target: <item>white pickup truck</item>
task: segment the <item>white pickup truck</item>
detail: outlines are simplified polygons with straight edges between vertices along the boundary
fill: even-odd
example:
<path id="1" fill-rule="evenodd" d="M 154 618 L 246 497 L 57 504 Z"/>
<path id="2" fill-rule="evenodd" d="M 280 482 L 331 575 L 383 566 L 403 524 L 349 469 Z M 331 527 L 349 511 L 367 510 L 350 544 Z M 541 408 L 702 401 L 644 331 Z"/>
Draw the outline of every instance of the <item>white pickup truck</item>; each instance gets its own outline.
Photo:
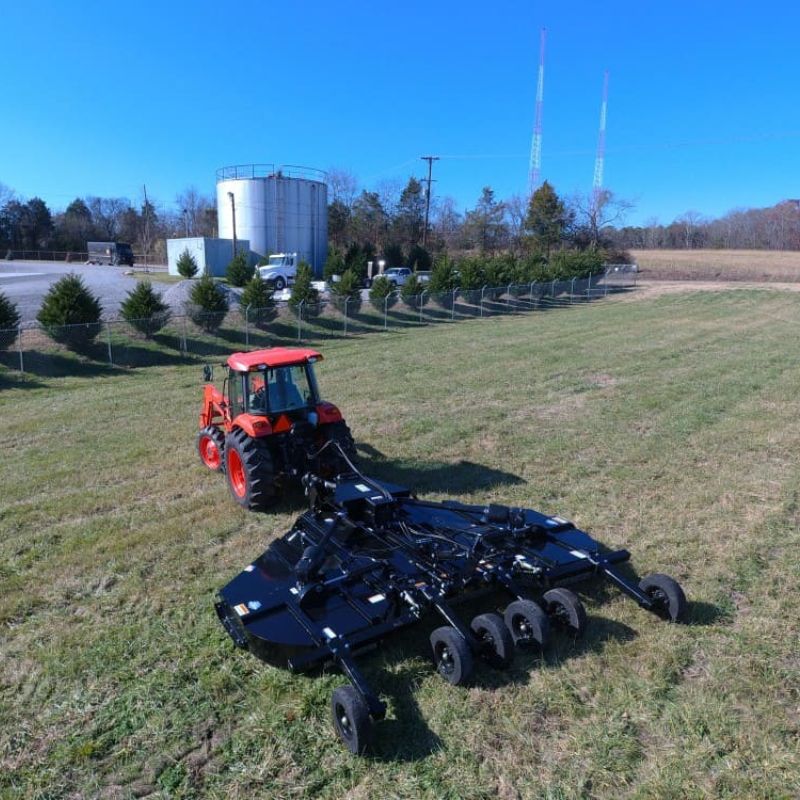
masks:
<path id="1" fill-rule="evenodd" d="M 279 291 L 294 283 L 297 267 L 299 260 L 297 253 L 281 253 L 268 256 L 268 264 L 259 267 L 258 270 L 261 278 L 265 281 L 271 282 L 274 286 L 275 290 Z"/>

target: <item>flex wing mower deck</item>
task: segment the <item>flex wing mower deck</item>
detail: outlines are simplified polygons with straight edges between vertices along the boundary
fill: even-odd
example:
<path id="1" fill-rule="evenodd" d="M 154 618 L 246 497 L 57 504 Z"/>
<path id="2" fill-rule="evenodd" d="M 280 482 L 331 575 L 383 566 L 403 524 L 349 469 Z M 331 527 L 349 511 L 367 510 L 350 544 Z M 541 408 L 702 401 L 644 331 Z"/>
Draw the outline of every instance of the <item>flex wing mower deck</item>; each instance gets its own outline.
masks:
<path id="1" fill-rule="evenodd" d="M 299 517 L 290 531 L 272 543 L 265 552 L 221 590 L 216 605 L 218 616 L 235 644 L 272 663 L 298 671 L 335 661 L 352 683 L 333 691 L 332 710 L 335 731 L 352 753 L 363 753 L 369 746 L 373 722 L 384 718 L 386 708 L 357 667 L 355 656 L 400 628 L 412 625 L 430 613 L 440 616 L 443 624 L 430 635 L 433 663 L 444 679 L 455 686 L 468 682 L 477 657 L 500 669 L 510 664 L 516 646 L 545 648 L 552 625 L 563 627 L 576 636 L 582 634 L 587 618 L 580 599 L 562 584 L 604 576 L 642 607 L 669 621 L 680 621 L 687 604 L 680 586 L 667 575 L 653 574 L 634 584 L 618 572 L 618 565 L 630 559 L 628 551 L 608 549 L 567 520 L 527 509 L 429 502 L 415 498 L 408 489 L 369 479 L 354 469 L 331 480 L 309 473 L 303 478 L 311 508 Z M 454 602 L 500 593 L 509 599 L 501 615 L 492 606 L 468 622 L 455 613 Z M 348 464 L 347 452 L 335 441 L 330 443 Z"/>

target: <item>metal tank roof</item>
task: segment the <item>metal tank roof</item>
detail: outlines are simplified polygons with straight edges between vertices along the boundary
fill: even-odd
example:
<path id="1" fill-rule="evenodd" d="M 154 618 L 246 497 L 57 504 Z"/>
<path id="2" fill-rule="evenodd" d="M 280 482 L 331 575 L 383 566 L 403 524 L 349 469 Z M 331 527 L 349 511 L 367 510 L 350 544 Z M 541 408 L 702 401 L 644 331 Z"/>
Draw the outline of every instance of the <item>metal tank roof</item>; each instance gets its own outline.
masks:
<path id="1" fill-rule="evenodd" d="M 327 181 L 327 173 L 322 170 L 298 165 L 279 165 L 264 163 L 266 164 L 252 164 L 225 166 L 216 171 L 217 182 L 232 180 L 239 180 L 265 178 L 284 178 L 301 179 L 324 183 Z"/>

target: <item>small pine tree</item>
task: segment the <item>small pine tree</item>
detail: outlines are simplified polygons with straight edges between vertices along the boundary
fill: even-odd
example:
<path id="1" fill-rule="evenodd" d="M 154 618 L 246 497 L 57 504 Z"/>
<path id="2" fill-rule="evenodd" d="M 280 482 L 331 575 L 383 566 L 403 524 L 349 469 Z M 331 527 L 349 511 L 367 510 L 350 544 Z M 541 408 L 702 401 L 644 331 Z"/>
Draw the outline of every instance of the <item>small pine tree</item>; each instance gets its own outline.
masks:
<path id="1" fill-rule="evenodd" d="M 79 347 L 90 343 L 100 332 L 100 321 L 102 313 L 102 307 L 98 299 L 85 285 L 80 276 L 70 273 L 54 283 L 43 299 L 42 305 L 37 315 L 37 319 L 52 339 L 71 347 Z"/>
<path id="2" fill-rule="evenodd" d="M 424 305 L 427 299 L 422 293 L 426 288 L 414 273 L 412 274 L 403 285 L 400 290 L 402 302 L 410 308 L 418 309 L 420 304 Z"/>
<path id="3" fill-rule="evenodd" d="M 313 277 L 311 267 L 307 262 L 301 261 L 298 266 L 294 283 L 289 301 L 289 305 L 292 310 L 296 310 L 301 302 L 303 302 L 303 308 L 308 310 L 308 313 L 314 313 L 317 309 L 317 305 L 319 302 L 319 292 L 312 285 L 312 279 Z"/>
<path id="4" fill-rule="evenodd" d="M 198 272 L 198 266 L 195 259 L 187 248 L 180 255 L 177 262 L 177 269 L 179 274 L 186 279 L 190 279 L 196 276 Z"/>
<path id="5" fill-rule="evenodd" d="M 340 251 L 332 249 L 329 253 L 324 266 L 323 273 L 323 277 L 326 282 L 331 283 L 334 275 L 342 275 L 346 269 L 344 257 Z"/>
<path id="6" fill-rule="evenodd" d="M 409 265 L 415 270 L 429 270 L 431 267 L 431 257 L 429 252 L 425 248 L 415 244 L 411 249 L 409 253 L 408 260 Z"/>
<path id="7" fill-rule="evenodd" d="M 332 299 L 337 309 L 343 313 L 350 315 L 358 312 L 361 307 L 361 290 L 360 281 L 354 270 L 349 269 L 342 275 L 341 280 L 332 285 Z"/>
<path id="8" fill-rule="evenodd" d="M 277 313 L 273 297 L 273 292 L 268 283 L 261 278 L 257 271 L 252 278 L 245 286 L 240 299 L 240 308 L 243 313 L 247 312 L 247 321 L 263 329 L 276 317 Z"/>
<path id="9" fill-rule="evenodd" d="M 149 281 L 141 281 L 133 290 L 129 291 L 125 300 L 121 303 L 120 311 L 125 320 L 137 330 L 149 338 L 166 325 L 170 317 L 169 307 L 163 303 L 161 294 L 155 291 Z"/>
<path id="10" fill-rule="evenodd" d="M 16 329 L 19 324 L 20 318 L 16 305 L 0 291 L 0 350 L 6 349 L 14 342 L 17 335 Z"/>
<path id="11" fill-rule="evenodd" d="M 226 276 L 229 284 L 236 287 L 243 287 L 250 281 L 254 274 L 255 268 L 248 263 L 248 255 L 244 252 L 238 252 L 229 263 L 226 270 Z"/>
<path id="12" fill-rule="evenodd" d="M 187 312 L 194 323 L 207 332 L 212 333 L 216 332 L 222 323 L 228 310 L 228 301 L 225 292 L 216 284 L 211 276 L 205 274 L 193 285 L 190 295 L 190 301 L 186 307 Z"/>
<path id="13" fill-rule="evenodd" d="M 385 275 L 380 275 L 374 279 L 370 289 L 369 296 L 370 302 L 376 310 L 382 312 L 386 309 L 390 308 L 397 302 L 398 296 L 396 291 L 389 280 Z"/>

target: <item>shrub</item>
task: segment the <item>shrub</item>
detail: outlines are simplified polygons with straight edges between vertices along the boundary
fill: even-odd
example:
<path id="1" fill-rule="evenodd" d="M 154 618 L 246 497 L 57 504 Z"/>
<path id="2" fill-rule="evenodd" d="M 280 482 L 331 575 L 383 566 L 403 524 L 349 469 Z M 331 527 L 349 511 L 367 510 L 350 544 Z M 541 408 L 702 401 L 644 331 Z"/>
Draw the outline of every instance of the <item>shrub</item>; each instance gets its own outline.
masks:
<path id="1" fill-rule="evenodd" d="M 426 289 L 425 285 L 420 282 L 416 275 L 412 274 L 400 289 L 401 298 L 404 304 L 410 308 L 416 309 L 425 304 L 427 297 L 423 297 L 422 292 Z"/>
<path id="2" fill-rule="evenodd" d="M 360 281 L 354 270 L 350 269 L 345 271 L 340 280 L 332 285 L 332 299 L 335 306 L 338 310 L 349 315 L 356 313 L 361 309 L 361 292 Z"/>
<path id="3" fill-rule="evenodd" d="M 226 276 L 229 284 L 236 287 L 243 287 L 251 280 L 256 269 L 248 263 L 248 254 L 244 252 L 238 252 L 231 260 L 226 269 Z"/>
<path id="4" fill-rule="evenodd" d="M 301 261 L 298 265 L 295 279 L 289 301 L 289 305 L 292 310 L 297 310 L 301 302 L 303 303 L 303 308 L 310 306 L 309 313 L 313 313 L 319 301 L 319 293 L 312 285 L 312 281 L 313 277 L 311 267 L 307 262 Z"/>
<path id="5" fill-rule="evenodd" d="M 0 291 L 0 350 L 7 349 L 15 340 L 17 333 L 16 329 L 19 324 L 20 318 L 16 305 Z"/>
<path id="6" fill-rule="evenodd" d="M 161 294 L 155 291 L 149 281 L 142 281 L 133 290 L 129 291 L 125 300 L 121 303 L 120 311 L 125 320 L 148 338 L 165 326 L 170 317 L 169 307 L 163 303 Z"/>
<path id="7" fill-rule="evenodd" d="M 574 278 L 584 278 L 592 274 L 597 274 L 601 272 L 604 261 L 604 254 L 600 251 L 590 249 L 582 251 L 559 250 L 551 255 L 548 266 L 549 280 L 568 280 Z"/>
<path id="8" fill-rule="evenodd" d="M 332 249 L 329 253 L 324 266 L 323 273 L 323 279 L 329 283 L 333 283 L 332 279 L 334 275 L 342 275 L 346 269 L 344 257 L 340 251 Z"/>
<path id="9" fill-rule="evenodd" d="M 419 245 L 414 245 L 409 252 L 408 263 L 413 269 L 426 271 L 430 269 L 432 261 L 430 254 L 427 250 Z"/>
<path id="10" fill-rule="evenodd" d="M 190 301 L 187 305 L 186 310 L 193 322 L 207 332 L 216 332 L 220 326 L 228 310 L 228 301 L 225 292 L 216 284 L 211 276 L 205 274 L 192 287 L 190 295 Z"/>
<path id="11" fill-rule="evenodd" d="M 431 275 L 429 286 L 430 293 L 450 292 L 458 286 L 459 280 L 459 276 L 453 265 L 447 257 L 442 257 L 434 266 Z"/>
<path id="12" fill-rule="evenodd" d="M 387 268 L 397 267 L 401 267 L 405 266 L 405 259 L 402 247 L 398 244 L 393 243 L 387 245 L 384 249 L 384 258 Z"/>
<path id="13" fill-rule="evenodd" d="M 398 296 L 396 291 L 389 280 L 385 275 L 380 275 L 373 280 L 369 293 L 369 299 L 371 304 L 379 311 L 390 308 L 397 302 Z M 388 301 L 385 299 L 389 297 Z"/>
<path id="14" fill-rule="evenodd" d="M 186 279 L 190 279 L 196 276 L 198 270 L 198 266 L 196 261 L 187 248 L 181 254 L 178 259 L 176 266 L 179 274 Z"/>
<path id="15" fill-rule="evenodd" d="M 240 306 L 247 315 L 247 320 L 258 327 L 263 328 L 277 316 L 277 312 L 273 298 L 273 292 L 268 283 L 261 278 L 259 273 L 255 272 L 252 278 L 245 286 L 240 299 Z"/>
<path id="16" fill-rule="evenodd" d="M 71 347 L 78 347 L 90 343 L 99 333 L 102 307 L 98 299 L 85 285 L 80 276 L 70 273 L 53 284 L 43 299 L 42 305 L 37 315 L 37 319 L 52 339 Z"/>

